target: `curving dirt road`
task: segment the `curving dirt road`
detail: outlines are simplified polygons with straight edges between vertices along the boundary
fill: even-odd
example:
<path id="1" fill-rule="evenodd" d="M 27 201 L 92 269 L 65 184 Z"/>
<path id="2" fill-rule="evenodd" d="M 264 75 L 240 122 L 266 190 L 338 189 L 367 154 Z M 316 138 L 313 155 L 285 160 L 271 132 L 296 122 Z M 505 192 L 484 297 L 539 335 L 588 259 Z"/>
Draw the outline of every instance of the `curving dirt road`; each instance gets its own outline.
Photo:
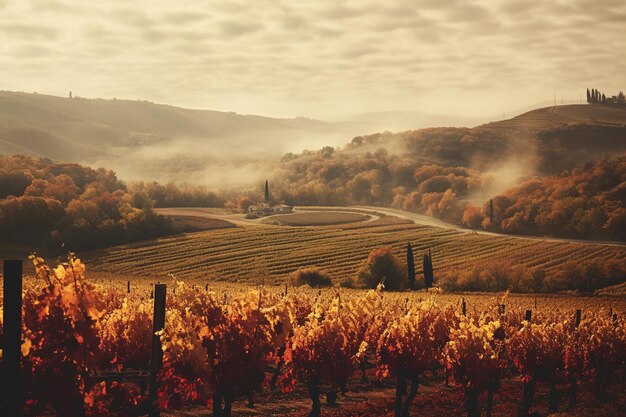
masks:
<path id="1" fill-rule="evenodd" d="M 189 207 L 176 207 L 174 208 L 159 208 L 155 209 L 156 213 L 166 216 L 185 216 L 206 218 L 217 219 L 225 221 L 241 227 L 257 226 L 270 227 L 275 227 L 276 225 L 262 221 L 273 217 L 271 216 L 266 216 L 255 219 L 246 219 L 245 214 L 233 213 L 225 209 L 213 208 Z M 339 207 L 312 207 L 309 209 L 306 207 L 296 207 L 293 212 L 296 213 L 303 213 L 325 211 L 330 211 L 340 213 L 355 213 L 354 209 Z M 371 222 L 379 219 L 380 217 L 368 211 L 369 218 L 363 220 L 362 223 Z M 285 215 L 276 213 L 276 215 Z"/>
<path id="2" fill-rule="evenodd" d="M 267 227 L 272 225 L 261 223 L 262 218 L 256 219 L 246 219 L 244 215 L 230 212 L 224 209 L 193 207 L 175 207 L 173 208 L 159 208 L 155 209 L 155 213 L 166 216 L 187 216 L 196 217 L 217 219 L 229 222 L 237 226 L 245 227 L 254 226 L 252 225 Z"/>
<path id="3" fill-rule="evenodd" d="M 293 212 L 322 211 L 349 212 L 356 211 L 366 212 L 372 217 L 365 222 L 373 221 L 379 218 L 376 213 L 388 215 L 410 220 L 420 225 L 454 230 L 463 233 L 470 233 L 521 239 L 526 239 L 550 242 L 561 242 L 592 245 L 617 246 L 626 246 L 626 242 L 573 239 L 536 236 L 527 236 L 497 233 L 463 228 L 459 226 L 428 216 L 396 209 L 382 207 L 368 206 L 330 207 L 325 206 L 319 207 L 312 207 L 300 206 L 295 208 Z M 154 210 L 159 214 L 170 216 L 188 216 L 212 218 L 223 220 L 242 227 L 258 226 L 263 227 L 284 227 L 261 222 L 264 219 L 271 218 L 271 216 L 263 217 L 256 219 L 246 219 L 244 214 L 232 213 L 225 209 L 188 207 L 181 208 L 161 208 Z"/>
<path id="4" fill-rule="evenodd" d="M 497 233 L 463 228 L 459 226 L 428 216 L 395 209 L 381 207 L 367 206 L 354 206 L 354 208 L 359 209 L 372 210 L 381 213 L 406 219 L 412 220 L 417 224 L 454 230 L 465 233 L 472 233 L 495 236 L 501 236 L 522 239 L 527 239 L 544 241 L 549 242 L 561 242 L 585 244 L 603 245 L 608 246 L 626 246 L 626 242 L 574 239 L 551 237 L 514 235 L 510 234 Z"/>

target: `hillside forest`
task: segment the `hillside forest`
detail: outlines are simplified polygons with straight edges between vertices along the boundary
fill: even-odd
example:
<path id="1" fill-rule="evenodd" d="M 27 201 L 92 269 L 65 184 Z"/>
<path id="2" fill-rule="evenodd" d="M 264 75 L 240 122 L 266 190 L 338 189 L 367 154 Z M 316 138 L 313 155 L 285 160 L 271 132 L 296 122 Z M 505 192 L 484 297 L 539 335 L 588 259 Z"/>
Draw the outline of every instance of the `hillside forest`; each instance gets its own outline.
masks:
<path id="1" fill-rule="evenodd" d="M 399 133 L 383 133 L 355 138 L 343 149 L 328 148 L 284 156 L 273 183 L 276 198 L 295 205 L 366 205 L 392 207 L 425 214 L 469 228 L 524 235 L 543 235 L 590 239 L 621 240 L 626 222 L 626 163 L 624 138 L 625 128 L 582 125 L 541 131 L 532 141 L 490 129 L 438 128 Z"/>
<path id="2" fill-rule="evenodd" d="M 216 204 L 217 196 L 199 187 L 186 188 L 155 183 L 136 183 L 129 186 L 117 178 L 113 171 L 102 168 L 94 169 L 77 164 L 55 163 L 48 159 L 37 159 L 20 156 L 0 157 L 0 235 L 10 237 L 10 241 L 3 239 L 8 249 L 22 246 L 30 251 L 37 249 L 52 253 L 58 253 L 109 246 L 169 234 L 175 231 L 169 220 L 153 212 L 155 203 L 170 206 Z"/>

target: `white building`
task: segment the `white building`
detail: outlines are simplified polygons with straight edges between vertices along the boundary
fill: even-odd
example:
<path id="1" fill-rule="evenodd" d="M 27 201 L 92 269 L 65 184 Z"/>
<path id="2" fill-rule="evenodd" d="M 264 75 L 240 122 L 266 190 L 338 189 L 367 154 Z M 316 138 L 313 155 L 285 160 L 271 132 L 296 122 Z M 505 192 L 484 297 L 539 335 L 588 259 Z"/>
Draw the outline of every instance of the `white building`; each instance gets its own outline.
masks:
<path id="1" fill-rule="evenodd" d="M 249 207 L 247 213 L 252 214 L 259 216 L 263 216 L 275 214 L 291 213 L 294 207 L 283 204 L 272 206 L 268 203 L 262 202 L 264 203 L 258 203 Z"/>

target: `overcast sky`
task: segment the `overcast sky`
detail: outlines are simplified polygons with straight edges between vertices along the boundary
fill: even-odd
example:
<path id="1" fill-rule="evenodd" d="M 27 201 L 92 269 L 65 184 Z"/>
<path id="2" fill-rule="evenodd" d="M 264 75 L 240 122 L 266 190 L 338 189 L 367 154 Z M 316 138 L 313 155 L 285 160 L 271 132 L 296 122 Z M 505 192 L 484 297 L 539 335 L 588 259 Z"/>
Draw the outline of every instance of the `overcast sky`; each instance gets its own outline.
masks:
<path id="1" fill-rule="evenodd" d="M 584 88 L 593 86 L 612 94 L 626 87 L 626 0 L 421 0 L 417 1 L 263 0 L 177 1 L 129 0 L 0 0 L 0 89 L 66 95 L 69 90 L 82 97 L 142 99 L 181 106 L 277 116 L 306 116 L 331 119 L 368 111 L 407 110 L 485 117 L 552 99 L 555 90 L 558 98 L 577 101 Z"/>

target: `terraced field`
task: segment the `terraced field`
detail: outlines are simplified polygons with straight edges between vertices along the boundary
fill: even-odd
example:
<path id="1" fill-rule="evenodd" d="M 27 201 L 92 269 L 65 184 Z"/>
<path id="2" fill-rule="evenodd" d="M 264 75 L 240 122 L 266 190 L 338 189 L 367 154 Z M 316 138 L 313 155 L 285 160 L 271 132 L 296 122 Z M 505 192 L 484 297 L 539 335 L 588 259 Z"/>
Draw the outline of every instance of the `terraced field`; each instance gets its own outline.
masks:
<path id="1" fill-rule="evenodd" d="M 590 123 L 604 125 L 623 126 L 626 119 L 626 108 L 622 106 L 610 106 L 581 104 L 579 105 L 561 105 L 536 109 L 522 114 L 513 118 L 484 125 L 482 127 L 487 128 L 506 129 L 518 131 L 521 130 L 538 130 L 580 123 Z"/>
<path id="2" fill-rule="evenodd" d="M 322 267 L 338 280 L 354 277 L 357 270 L 372 249 L 390 245 L 403 255 L 406 243 L 411 241 L 416 255 L 432 249 L 435 270 L 451 267 L 486 258 L 505 258 L 530 266 L 544 266 L 547 272 L 556 269 L 561 262 L 569 259 L 584 260 L 626 259 L 626 246 L 550 241 L 478 234 L 396 221 L 389 216 L 378 221 L 337 226 L 317 227 L 286 227 L 268 225 L 205 231 L 116 247 L 97 252 L 79 255 L 87 261 L 91 271 L 130 276 L 141 276 L 164 279 L 168 273 L 185 280 L 222 281 L 253 283 L 280 283 L 293 271 L 301 267 L 317 266 Z M 416 262 L 419 273 L 422 262 Z"/>

